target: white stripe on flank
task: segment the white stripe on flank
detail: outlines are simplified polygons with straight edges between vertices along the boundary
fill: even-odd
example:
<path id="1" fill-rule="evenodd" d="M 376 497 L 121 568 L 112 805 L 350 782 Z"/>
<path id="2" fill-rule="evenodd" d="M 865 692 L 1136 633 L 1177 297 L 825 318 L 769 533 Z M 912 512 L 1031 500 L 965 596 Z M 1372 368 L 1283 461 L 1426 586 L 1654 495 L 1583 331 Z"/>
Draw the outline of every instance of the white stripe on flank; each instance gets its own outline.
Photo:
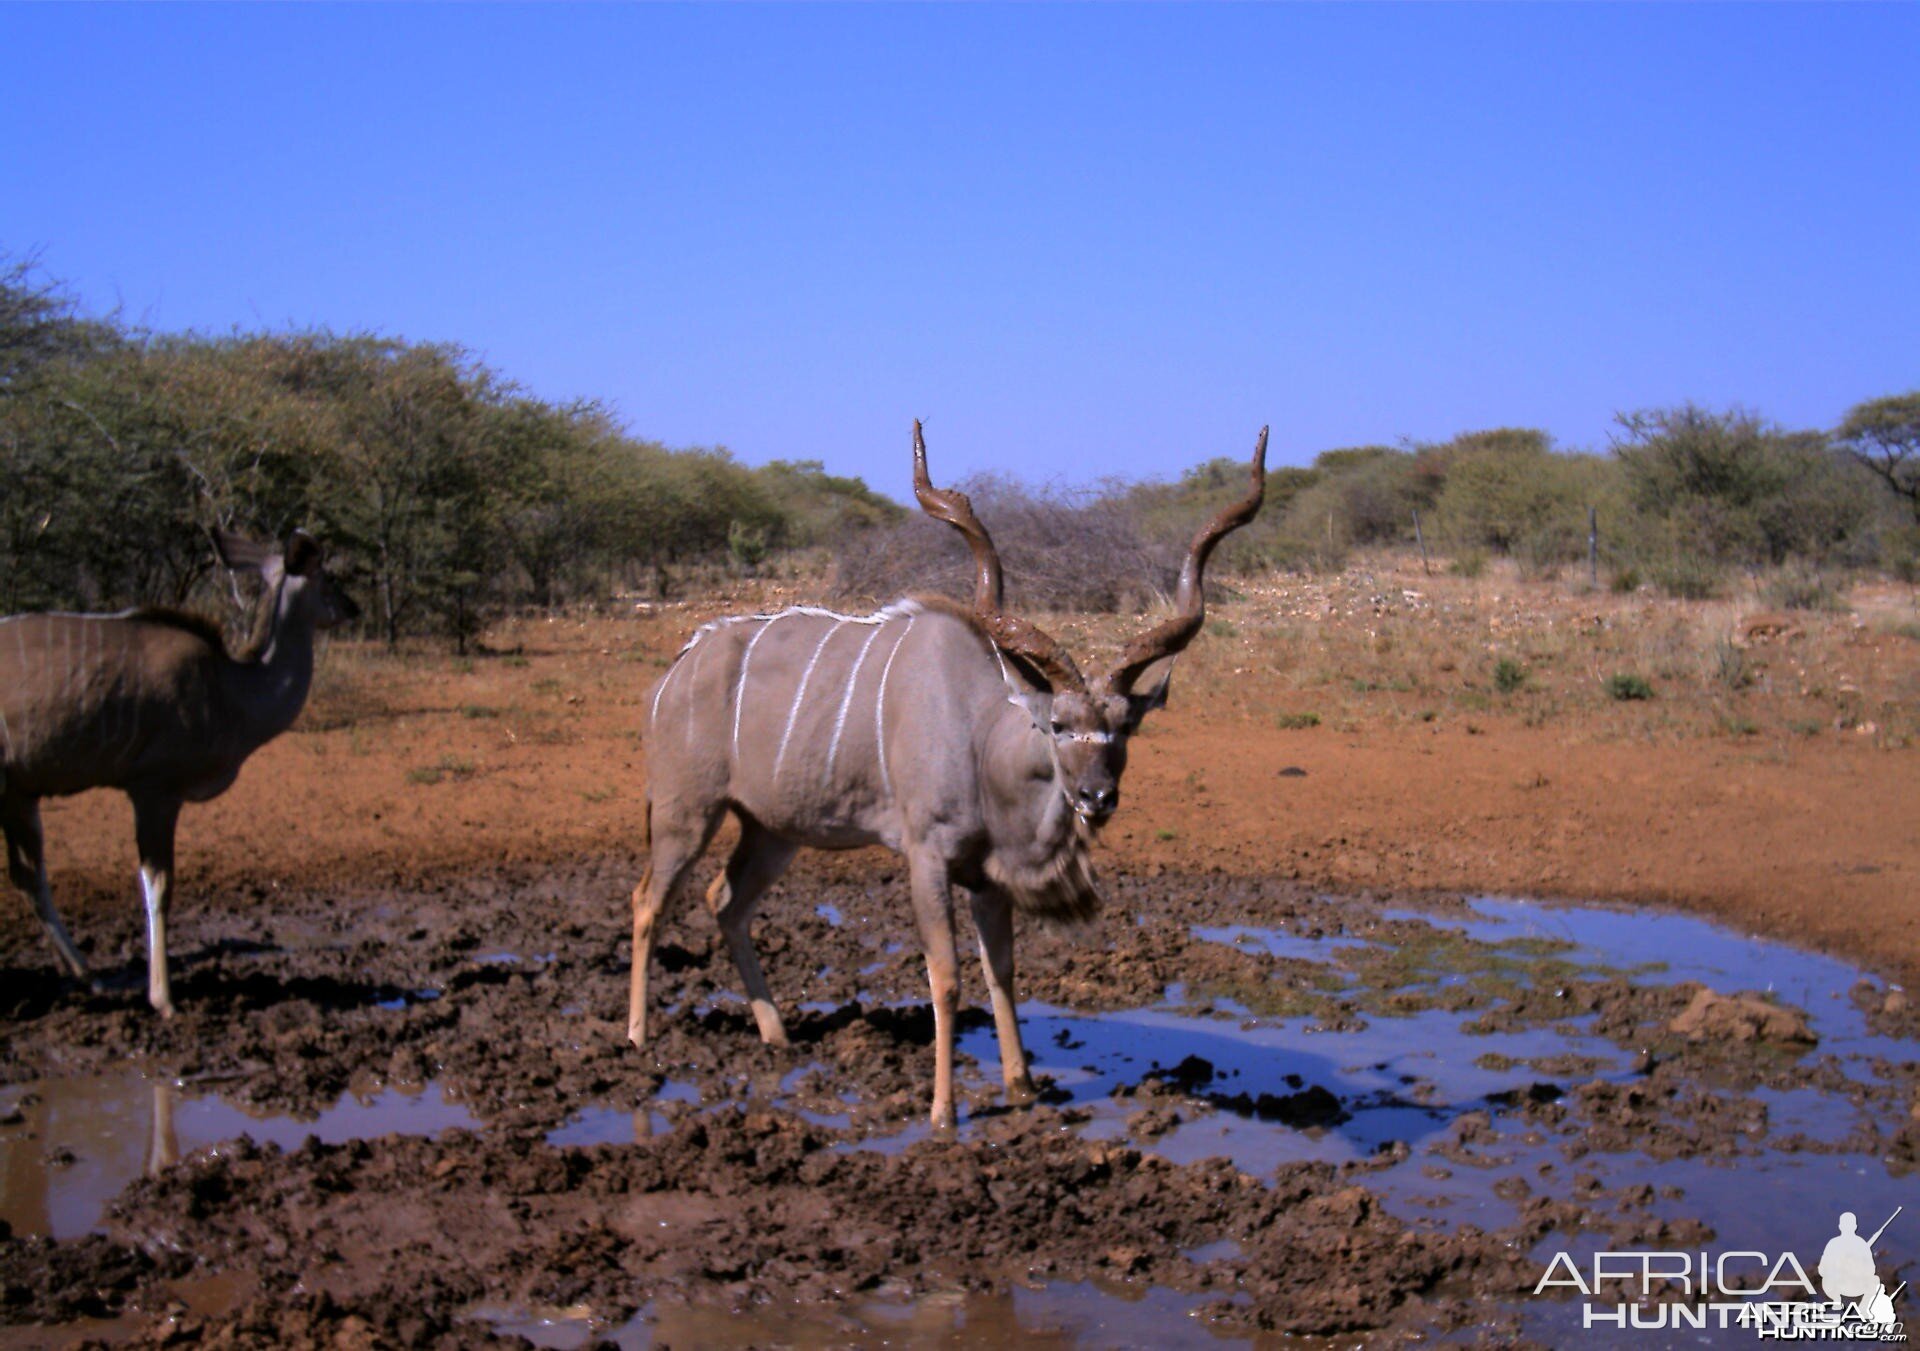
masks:
<path id="1" fill-rule="evenodd" d="M 694 701 L 697 697 L 698 687 L 698 673 L 706 649 L 702 647 L 692 651 L 692 666 L 688 679 L 689 695 L 687 715 L 685 723 L 685 745 L 689 750 L 693 747 L 694 729 Z M 688 648 L 693 649 L 691 640 Z"/>
<path id="2" fill-rule="evenodd" d="M 57 711 L 71 705 L 71 688 L 74 664 L 73 630 L 71 624 L 62 624 L 59 629 L 62 642 L 63 669 L 59 679 L 59 690 L 53 695 L 52 706 Z"/>
<path id="3" fill-rule="evenodd" d="M 657 720 L 659 704 L 668 684 L 679 669 L 681 660 L 707 630 L 703 628 L 696 631 L 677 655 L 657 686 L 650 709 L 648 734 L 652 734 L 653 725 Z"/>
<path id="4" fill-rule="evenodd" d="M 12 759 L 12 740 L 3 709 L 0 709 L 0 759 Z"/>
<path id="5" fill-rule="evenodd" d="M 23 701 L 20 710 L 22 715 L 19 742 L 22 755 L 28 754 L 31 746 L 31 721 L 30 714 L 33 696 L 33 685 L 28 666 L 28 656 L 24 641 L 24 625 L 17 625 L 15 629 L 21 676 L 21 686 Z"/>
<path id="6" fill-rule="evenodd" d="M 826 777 L 831 780 L 837 757 L 837 752 L 855 686 L 869 650 L 881 629 L 876 626 L 863 644 L 847 683 L 837 715 L 833 734 L 830 743 Z"/>
<path id="7" fill-rule="evenodd" d="M 734 711 L 731 742 L 731 756 L 737 760 L 741 714 L 744 701 L 744 692 L 749 673 L 752 654 L 759 641 L 770 631 L 781 616 L 775 615 L 769 617 L 748 643 L 742 658 L 742 662 L 734 693 Z"/>
<path id="8" fill-rule="evenodd" d="M 120 754 L 123 767 L 130 761 L 137 763 L 141 731 L 141 720 L 142 706 L 137 700 L 123 699 L 126 725 L 124 736 L 124 745 Z"/>
<path id="9" fill-rule="evenodd" d="M 126 755 L 126 744 L 128 740 L 127 724 L 129 712 L 128 702 L 123 681 L 116 676 L 108 681 L 106 688 L 106 697 L 110 700 L 113 711 L 112 741 L 121 745 L 118 758 L 123 761 Z"/>
<path id="10" fill-rule="evenodd" d="M 100 680 L 100 743 L 106 747 L 114 747 L 121 738 L 121 701 L 119 697 L 119 681 L 113 677 L 113 662 L 109 660 L 108 649 L 114 645 L 108 641 L 120 631 L 116 623 L 111 629 L 100 629 L 100 664 L 106 673 Z M 121 758 L 125 758 L 125 752 L 121 752 Z"/>
<path id="11" fill-rule="evenodd" d="M 910 617 L 904 630 L 891 651 L 883 668 L 876 700 L 875 724 L 876 732 L 876 752 L 883 783 L 883 789 L 890 799 L 892 794 L 884 740 L 884 711 L 887 683 L 893 661 L 911 631 L 915 619 Z"/>
<path id="12" fill-rule="evenodd" d="M 59 689 L 51 692 L 51 706 L 55 710 L 54 729 L 59 725 L 59 711 L 71 705 L 71 689 L 74 660 L 73 631 L 71 625 L 63 624 L 59 629 L 62 645 L 62 670 L 59 678 Z M 50 661 L 48 668 L 50 685 L 54 668 Z"/>
<path id="13" fill-rule="evenodd" d="M 73 682 L 72 696 L 84 695 L 87 691 L 87 641 L 89 633 L 94 626 L 90 623 L 80 625 L 79 657 Z M 97 715 L 90 719 L 94 729 L 94 740 L 97 746 L 102 745 L 102 736 L 104 732 L 104 725 Z"/>
<path id="14" fill-rule="evenodd" d="M 820 659 L 825 647 L 845 621 L 837 619 L 819 641 L 802 675 L 785 726 L 776 757 L 773 778 L 777 781 L 788 745 L 796 724 L 811 677 Z"/>

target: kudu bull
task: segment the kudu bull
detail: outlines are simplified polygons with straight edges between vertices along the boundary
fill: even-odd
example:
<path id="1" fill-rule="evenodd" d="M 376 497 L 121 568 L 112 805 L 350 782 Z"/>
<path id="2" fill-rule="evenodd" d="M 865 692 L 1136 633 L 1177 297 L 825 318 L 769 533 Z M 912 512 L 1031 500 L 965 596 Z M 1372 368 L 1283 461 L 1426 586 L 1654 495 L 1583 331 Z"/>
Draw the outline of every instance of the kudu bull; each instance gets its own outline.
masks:
<path id="1" fill-rule="evenodd" d="M 1130 737 L 1146 713 L 1164 704 L 1170 664 L 1202 628 L 1204 566 L 1220 538 L 1252 519 L 1262 503 L 1267 430 L 1262 429 L 1251 464 L 1251 490 L 1194 536 L 1179 577 L 1175 616 L 1128 644 L 1114 669 L 1089 681 L 1051 635 L 1004 610 L 1001 561 L 965 494 L 931 484 L 920 425 L 914 424 L 915 493 L 924 511 L 960 531 L 974 555 L 976 584 L 972 609 L 939 599 L 908 600 L 860 618 L 805 607 L 715 622 L 699 629 L 651 692 L 647 725 L 649 868 L 634 895 L 629 1038 L 645 1046 L 648 962 L 662 911 L 730 808 L 741 837 L 707 897 L 743 980 L 763 1041 L 784 1046 L 787 1037 L 752 944 L 749 925 L 757 902 L 803 845 L 836 850 L 880 843 L 907 858 L 914 917 L 927 962 L 935 1018 L 936 1074 L 931 1116 L 936 1128 L 956 1123 L 952 1076 L 957 993 L 951 886 L 970 894 L 1009 1098 L 1027 1100 L 1033 1091 L 1016 1017 L 1012 914 L 1085 920 L 1101 906 L 1088 859 L 1093 833 L 1115 810 Z"/>
<path id="2" fill-rule="evenodd" d="M 173 1015 L 167 963 L 166 926 L 177 820 L 183 803 L 211 800 L 231 786 L 248 756 L 295 721 L 312 682 L 314 631 L 354 618 L 358 608 L 328 579 L 321 545 L 297 530 L 283 548 L 216 533 L 215 546 L 225 567 L 259 572 L 265 586 L 253 641 L 248 652 L 230 657 L 217 627 L 201 617 L 165 610 L 136 610 L 114 615 L 28 614 L 0 619 L 0 814 L 12 883 L 30 896 L 65 969 L 84 980 L 88 969 L 53 906 L 45 864 L 39 800 L 100 787 L 122 788 L 132 801 L 147 923 L 150 1004 L 164 1017 Z"/>

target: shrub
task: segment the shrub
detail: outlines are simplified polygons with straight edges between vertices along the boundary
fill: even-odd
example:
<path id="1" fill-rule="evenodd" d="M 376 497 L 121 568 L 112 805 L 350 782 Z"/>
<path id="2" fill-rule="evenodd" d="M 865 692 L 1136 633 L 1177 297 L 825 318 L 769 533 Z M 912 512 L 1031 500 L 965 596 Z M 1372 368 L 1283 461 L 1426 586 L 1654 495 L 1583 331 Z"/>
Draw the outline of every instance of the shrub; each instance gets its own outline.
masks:
<path id="1" fill-rule="evenodd" d="M 1715 641 L 1713 648 L 1714 678 L 1729 689 L 1736 691 L 1747 687 L 1753 683 L 1754 677 L 1749 661 L 1744 651 L 1730 640 L 1723 637 Z"/>
<path id="2" fill-rule="evenodd" d="M 1522 664 L 1510 658 L 1501 658 L 1496 664 L 1493 671 L 1493 679 L 1496 687 L 1502 694 L 1511 694 L 1523 686 L 1527 678 L 1527 673 Z"/>
<path id="3" fill-rule="evenodd" d="M 1617 673 L 1607 680 L 1607 689 L 1610 697 L 1616 701 L 1642 701 L 1652 699 L 1654 692 L 1648 681 L 1640 675 L 1631 673 Z"/>
<path id="4" fill-rule="evenodd" d="M 1725 570 L 1706 556 L 1677 552 L 1649 567 L 1650 576 L 1656 586 L 1670 596 L 1680 599 L 1699 600 L 1710 599 L 1721 594 L 1725 584 Z"/>
<path id="5" fill-rule="evenodd" d="M 1276 725 L 1283 730 L 1301 730 L 1317 727 L 1322 721 L 1317 713 L 1310 711 L 1306 712 L 1282 712 L 1276 716 Z"/>
<path id="6" fill-rule="evenodd" d="M 765 529 L 747 524 L 737 519 L 728 523 L 727 546 L 730 557 L 746 574 L 753 575 L 764 561 L 768 552 L 768 541 Z"/>
<path id="7" fill-rule="evenodd" d="M 1431 451 L 1447 463 L 1446 479 L 1434 510 L 1443 534 L 1454 546 L 1489 550 L 1517 557 L 1528 574 L 1543 575 L 1579 556 L 1585 540 L 1585 502 L 1593 500 L 1586 470 L 1577 458 L 1553 454 L 1549 435 L 1530 429 L 1503 429 L 1495 431 L 1465 434 Z"/>
<path id="8" fill-rule="evenodd" d="M 1454 557 L 1449 564 L 1449 571 L 1454 575 L 1469 579 L 1479 578 L 1484 572 L 1487 564 L 1487 554 L 1478 548 L 1468 550 Z"/>
<path id="9" fill-rule="evenodd" d="M 1142 532 L 1122 498 L 1109 494 L 1037 489 L 1003 477 L 977 477 L 962 484 L 1001 555 L 1009 606 L 1015 610 L 1112 612 L 1139 609 L 1172 592 L 1195 520 L 1184 520 L 1187 536 L 1152 540 Z M 836 587 L 845 596 L 886 599 L 913 592 L 935 592 L 970 600 L 976 574 L 966 544 L 951 527 L 917 513 L 892 526 L 874 528 L 839 540 L 835 547 Z M 1244 475 L 1234 487 L 1245 492 Z M 1217 502 L 1198 510 L 1218 510 Z"/>
<path id="10" fill-rule="evenodd" d="M 1814 569 L 1788 569 L 1773 579 L 1766 588 L 1765 595 L 1770 604 L 1783 609 L 1832 612 L 1843 611 L 1848 608 L 1840 592 L 1829 577 Z"/>
<path id="11" fill-rule="evenodd" d="M 1882 541 L 1882 563 L 1893 576 L 1910 585 L 1920 584 L 1920 525 L 1888 531 Z"/>

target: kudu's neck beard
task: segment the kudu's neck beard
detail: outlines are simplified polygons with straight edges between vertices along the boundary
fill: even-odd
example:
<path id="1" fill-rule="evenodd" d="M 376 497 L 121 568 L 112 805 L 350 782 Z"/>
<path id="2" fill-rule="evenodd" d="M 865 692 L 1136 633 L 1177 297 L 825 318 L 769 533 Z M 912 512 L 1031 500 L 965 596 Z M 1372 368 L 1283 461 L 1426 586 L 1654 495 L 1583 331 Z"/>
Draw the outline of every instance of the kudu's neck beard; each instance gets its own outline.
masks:
<path id="1" fill-rule="evenodd" d="M 1008 896 L 1018 911 L 1037 919 L 1060 923 L 1083 923 L 1095 917 L 1104 903 L 1093 870 L 1091 854 L 1098 828 L 1073 810 L 1048 738 L 1034 727 L 1023 710 L 1019 711 L 1020 726 L 1012 730 L 1011 745 L 1001 743 L 1014 757 L 1012 780 L 1021 784 L 1011 803 L 997 804 L 1011 819 L 1007 834 L 1021 843 L 1014 849 L 991 848 L 982 867 L 988 879 Z M 1035 779 L 1028 767 L 1036 750 L 1053 764 L 1051 777 Z M 989 833 L 997 839 L 1002 833 L 996 828 Z M 990 783 L 1001 777 L 990 773 Z"/>

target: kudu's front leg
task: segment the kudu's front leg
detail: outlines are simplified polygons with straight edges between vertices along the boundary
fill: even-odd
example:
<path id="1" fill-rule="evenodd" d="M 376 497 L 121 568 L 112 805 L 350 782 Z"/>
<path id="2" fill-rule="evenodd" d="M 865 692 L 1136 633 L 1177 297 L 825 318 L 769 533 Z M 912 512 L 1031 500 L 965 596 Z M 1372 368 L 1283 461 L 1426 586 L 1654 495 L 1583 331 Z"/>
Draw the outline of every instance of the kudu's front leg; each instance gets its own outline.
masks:
<path id="1" fill-rule="evenodd" d="M 1001 1052 L 1003 1082 L 1010 1102 L 1029 1103 L 1036 1096 L 1019 1030 L 1015 992 L 1014 931 L 1011 903 L 1005 894 L 993 889 L 972 892 L 971 909 L 974 919 Z"/>
<path id="2" fill-rule="evenodd" d="M 922 855 L 910 859 L 912 904 L 927 963 L 935 1025 L 935 1087 L 930 1121 L 936 1130 L 952 1130 L 958 1125 L 953 1086 L 954 1043 L 958 1011 L 958 988 L 949 875 L 945 859 Z"/>
<path id="3" fill-rule="evenodd" d="M 182 803 L 176 796 L 143 795 L 133 798 L 137 849 L 140 861 L 140 876 L 146 912 L 149 968 L 148 1002 L 165 1019 L 175 1015 L 170 992 L 167 946 L 167 918 L 174 861 L 176 827 Z"/>

